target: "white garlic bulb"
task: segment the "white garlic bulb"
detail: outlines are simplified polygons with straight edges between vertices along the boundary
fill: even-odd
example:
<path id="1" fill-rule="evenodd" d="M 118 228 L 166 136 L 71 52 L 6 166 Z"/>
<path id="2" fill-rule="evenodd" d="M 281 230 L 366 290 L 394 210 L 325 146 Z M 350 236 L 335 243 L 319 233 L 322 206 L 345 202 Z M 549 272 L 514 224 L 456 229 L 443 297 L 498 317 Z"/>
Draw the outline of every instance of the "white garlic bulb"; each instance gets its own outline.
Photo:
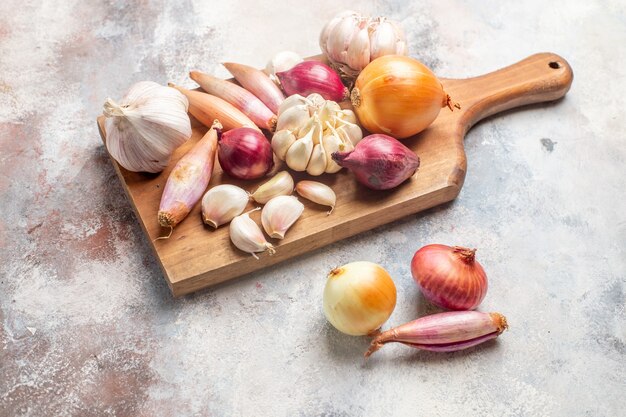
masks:
<path id="1" fill-rule="evenodd" d="M 303 214 L 304 206 L 296 197 L 292 196 L 281 195 L 270 200 L 263 208 L 261 215 L 261 221 L 264 229 L 271 238 L 283 239 L 286 232 L 298 219 Z"/>
<path id="2" fill-rule="evenodd" d="M 105 122 L 106 144 L 107 150 L 118 163 L 129 171 L 154 173 L 162 171 L 167 165 L 174 150 L 187 141 L 191 136 L 191 126 L 189 117 L 187 113 L 188 101 L 186 97 L 176 89 L 168 87 L 149 81 L 142 81 L 133 85 L 118 104 L 109 98 L 105 101 L 103 113 L 107 118 Z"/>
<path id="3" fill-rule="evenodd" d="M 384 17 L 371 18 L 352 11 L 344 11 L 333 18 L 324 26 L 319 39 L 321 49 L 328 59 L 332 66 L 348 77 L 354 77 L 373 60 L 383 55 L 407 55 L 408 51 L 405 34 L 399 23 L 395 22 Z"/>
<path id="4" fill-rule="evenodd" d="M 326 173 L 336 173 L 342 168 L 334 162 L 331 156 L 333 152 L 352 150 L 361 139 L 363 135 L 361 129 L 356 123 L 356 118 L 352 110 L 342 110 L 336 102 L 326 100 L 314 93 L 305 98 L 299 95 L 293 95 L 283 102 L 279 110 L 277 125 L 277 130 L 272 139 L 271 146 L 278 159 L 286 161 L 288 167 L 296 171 L 305 171 L 311 175 L 316 176 Z"/>

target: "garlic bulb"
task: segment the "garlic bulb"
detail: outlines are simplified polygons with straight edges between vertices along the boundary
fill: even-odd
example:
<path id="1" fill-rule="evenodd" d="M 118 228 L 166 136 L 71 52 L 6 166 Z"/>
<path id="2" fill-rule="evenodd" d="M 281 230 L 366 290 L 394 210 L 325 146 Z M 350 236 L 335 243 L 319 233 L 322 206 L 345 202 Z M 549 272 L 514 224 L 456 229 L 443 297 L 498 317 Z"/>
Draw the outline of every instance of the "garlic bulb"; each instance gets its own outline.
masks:
<path id="1" fill-rule="evenodd" d="M 343 110 L 336 102 L 324 99 L 318 94 L 312 94 L 307 97 L 292 95 L 281 104 L 279 111 L 277 125 L 277 130 L 272 139 L 272 148 L 278 159 L 284 160 L 291 169 L 298 171 L 305 171 L 311 175 L 316 176 L 326 173 L 336 173 L 342 168 L 331 159 L 332 152 L 352 150 L 357 143 L 362 139 L 362 131 L 356 123 L 356 118 L 352 110 Z"/>
<path id="2" fill-rule="evenodd" d="M 267 234 L 273 238 L 283 239 L 286 232 L 297 220 L 303 212 L 304 206 L 296 197 L 283 195 L 271 199 L 263 208 L 261 215 L 261 219 L 263 227 Z"/>
<path id="3" fill-rule="evenodd" d="M 332 66 L 348 77 L 354 77 L 373 60 L 383 55 L 407 55 L 408 51 L 405 34 L 398 23 L 383 17 L 370 18 L 353 11 L 344 11 L 333 18 L 325 25 L 320 35 L 320 47 Z"/>
<path id="4" fill-rule="evenodd" d="M 255 208 L 255 209 L 235 217 L 231 222 L 229 230 L 230 238 L 233 244 L 239 249 L 250 254 L 257 259 L 259 259 L 256 253 L 261 252 L 268 251 L 271 256 L 275 253 L 274 246 L 266 240 L 259 226 L 249 217 L 249 213 L 255 211 L 260 210 L 260 208 Z"/>
<path id="5" fill-rule="evenodd" d="M 103 113 L 106 117 L 105 125 L 107 150 L 118 163 L 129 171 L 154 173 L 162 171 L 167 165 L 174 150 L 187 141 L 191 136 L 191 127 L 189 117 L 187 113 L 188 101 L 186 97 L 177 90 L 149 81 L 144 81 L 134 84 L 118 104 L 109 98 L 105 101 Z"/>
<path id="6" fill-rule="evenodd" d="M 303 58 L 295 52 L 289 51 L 282 51 L 273 56 L 268 62 L 266 66 L 265 72 L 269 75 L 270 79 L 280 86 L 280 82 L 276 76 L 276 73 L 285 71 L 289 70 L 298 63 L 303 62 Z"/>
<path id="7" fill-rule="evenodd" d="M 204 223 L 216 228 L 223 224 L 230 222 L 234 217 L 240 215 L 245 209 L 248 203 L 250 197 L 246 191 L 239 187 L 229 184 L 222 184 L 208 190 L 202 199 L 202 215 Z"/>
<path id="8" fill-rule="evenodd" d="M 294 188 L 294 182 L 292 176 L 286 171 L 281 171 L 259 187 L 250 197 L 258 203 L 265 204 L 273 198 L 282 195 L 291 195 Z"/>

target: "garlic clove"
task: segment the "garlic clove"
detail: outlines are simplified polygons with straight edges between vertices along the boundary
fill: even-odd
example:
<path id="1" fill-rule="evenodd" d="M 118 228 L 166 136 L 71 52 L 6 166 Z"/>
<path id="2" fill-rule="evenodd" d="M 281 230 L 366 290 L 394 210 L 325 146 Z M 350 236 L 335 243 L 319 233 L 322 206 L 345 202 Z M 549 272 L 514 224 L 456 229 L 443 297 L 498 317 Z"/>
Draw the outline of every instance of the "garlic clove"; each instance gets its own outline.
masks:
<path id="1" fill-rule="evenodd" d="M 223 184 L 212 188 L 206 192 L 202 200 L 202 215 L 204 223 L 216 228 L 231 221 L 235 217 L 244 212 L 249 200 L 249 196 L 247 192 L 241 188 L 230 184 Z"/>
<path id="2" fill-rule="evenodd" d="M 283 239 L 286 232 L 295 222 L 301 215 L 304 209 L 304 205 L 295 197 L 291 196 L 279 196 L 270 200 L 264 207 L 261 216 L 261 221 L 264 229 L 269 236 L 273 238 Z"/>
<path id="3" fill-rule="evenodd" d="M 296 140 L 295 135 L 291 131 L 287 130 L 280 130 L 273 135 L 271 142 L 272 150 L 280 160 L 285 160 L 286 154 L 288 150 L 293 144 Z"/>
<path id="4" fill-rule="evenodd" d="M 295 189 L 299 195 L 315 203 L 331 207 L 331 210 L 327 213 L 329 214 L 334 210 L 336 203 L 336 195 L 330 187 L 322 183 L 315 181 L 304 180 L 299 182 L 298 183 Z"/>
<path id="5" fill-rule="evenodd" d="M 296 131 L 304 124 L 310 119 L 309 110 L 307 105 L 295 105 L 297 106 L 290 107 L 278 116 L 276 131 L 288 129 L 286 130 Z"/>
<path id="6" fill-rule="evenodd" d="M 351 110 L 347 109 L 344 109 L 339 116 L 341 119 L 349 122 L 353 124 L 357 124 L 357 121 L 355 113 Z"/>
<path id="7" fill-rule="evenodd" d="M 337 113 L 342 111 L 338 103 L 330 100 L 327 100 L 317 113 L 318 116 L 323 126 L 325 126 L 327 121 L 332 121 Z"/>
<path id="8" fill-rule="evenodd" d="M 314 110 L 314 112 L 318 110 L 320 108 L 326 103 L 326 99 L 323 98 L 320 94 L 316 93 L 313 93 L 309 95 L 308 94 L 307 98 L 310 102 Z"/>
<path id="9" fill-rule="evenodd" d="M 336 135 L 332 134 L 328 134 L 324 136 L 324 137 L 322 142 L 326 156 L 326 164 L 325 173 L 335 173 L 342 169 L 342 167 L 335 163 L 331 156 L 335 152 L 343 150 L 342 142 Z"/>
<path id="10" fill-rule="evenodd" d="M 314 176 L 318 176 L 324 173 L 326 169 L 327 164 L 327 160 L 325 151 L 322 144 L 318 142 L 313 148 L 309 162 L 306 169 L 307 173 Z"/>
<path id="11" fill-rule="evenodd" d="M 285 112 L 289 108 L 299 105 L 309 105 L 310 103 L 308 99 L 299 94 L 295 94 L 286 98 L 279 108 L 278 115 L 279 116 Z"/>
<path id="12" fill-rule="evenodd" d="M 355 12 L 350 10 L 346 10 L 338 14 L 334 17 L 325 25 L 320 34 L 319 44 L 324 53 L 327 54 L 327 46 L 329 38 L 331 33 L 335 27 L 344 17 L 354 15 L 356 16 L 358 14 Z"/>
<path id="13" fill-rule="evenodd" d="M 395 54 L 396 38 L 394 27 L 390 22 L 383 18 L 380 18 L 380 22 L 376 25 L 370 40 L 370 58 L 372 61 L 381 56 Z"/>
<path id="14" fill-rule="evenodd" d="M 266 240 L 260 228 L 249 216 L 249 211 L 232 219 L 229 230 L 230 238 L 232 242 L 238 249 L 251 254 L 258 260 L 256 253 L 268 251 L 271 256 L 275 253 L 274 246 Z M 250 212 L 260 210 L 260 208 L 255 208 Z"/>
<path id="15" fill-rule="evenodd" d="M 364 28 L 357 33 L 350 44 L 347 51 L 346 62 L 351 69 L 362 70 L 370 61 L 370 41 L 368 28 Z"/>
<path id="16" fill-rule="evenodd" d="M 350 43 L 355 34 L 359 31 L 359 20 L 356 15 L 348 15 L 341 19 L 333 28 L 327 41 L 328 56 L 336 61 L 341 61 L 342 54 L 347 50 Z"/>
<path id="17" fill-rule="evenodd" d="M 251 196 L 253 200 L 263 205 L 273 198 L 282 195 L 291 195 L 294 188 L 294 182 L 292 176 L 286 171 L 282 171 L 260 186 Z"/>
<path id="18" fill-rule="evenodd" d="M 295 142 L 288 150 L 285 159 L 288 166 L 295 171 L 305 171 L 311 156 L 312 148 L 313 150 L 312 131 L 303 138 L 295 141 Z"/>
<path id="19" fill-rule="evenodd" d="M 357 125 L 340 119 L 340 126 L 335 128 L 342 138 L 351 142 L 353 146 L 356 146 L 361 139 L 363 138 L 363 134 L 361 128 Z"/>
<path id="20" fill-rule="evenodd" d="M 398 55 L 407 55 L 408 51 L 407 45 L 405 41 L 398 41 L 396 44 L 396 50 L 395 54 Z"/>

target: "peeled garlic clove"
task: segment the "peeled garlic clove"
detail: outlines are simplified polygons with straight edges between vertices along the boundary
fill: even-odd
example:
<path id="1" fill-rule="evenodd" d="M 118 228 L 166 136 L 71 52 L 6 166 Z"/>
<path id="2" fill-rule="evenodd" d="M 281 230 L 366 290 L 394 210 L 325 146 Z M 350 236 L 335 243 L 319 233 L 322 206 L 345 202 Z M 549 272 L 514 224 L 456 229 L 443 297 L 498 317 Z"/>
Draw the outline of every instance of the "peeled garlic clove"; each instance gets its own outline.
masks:
<path id="1" fill-rule="evenodd" d="M 304 209 L 304 205 L 295 197 L 291 196 L 279 196 L 270 200 L 264 207 L 261 216 L 262 225 L 267 234 L 273 238 L 283 239 L 286 232 L 295 222 L 301 215 Z"/>
<path id="2" fill-rule="evenodd" d="M 307 166 L 306 172 L 311 175 L 316 176 L 320 175 L 324 173 L 327 165 L 327 161 L 326 154 L 324 150 L 323 145 L 321 143 L 314 145 L 312 152 L 311 157 Z"/>
<path id="3" fill-rule="evenodd" d="M 265 183 L 260 186 L 251 196 L 253 200 L 261 204 L 265 204 L 273 198 L 282 195 L 291 195 L 294 188 L 294 182 L 292 176 L 286 171 L 281 171 Z"/>
<path id="4" fill-rule="evenodd" d="M 291 131 L 287 130 L 280 130 L 273 135 L 271 142 L 272 149 L 276 156 L 281 160 L 285 160 L 286 154 L 288 150 L 296 140 L 295 135 Z"/>
<path id="5" fill-rule="evenodd" d="M 336 204 L 336 196 L 333 190 L 328 186 L 322 183 L 314 181 L 302 180 L 296 186 L 296 190 L 299 195 L 315 203 L 331 207 L 331 210 L 327 213 L 329 214 L 333 211 Z"/>
<path id="6" fill-rule="evenodd" d="M 268 251 L 271 256 L 275 253 L 275 249 L 271 243 L 267 242 L 263 233 L 259 227 L 249 216 L 249 212 L 248 212 L 235 217 L 231 222 L 229 230 L 230 238 L 232 242 L 238 249 L 251 254 L 258 260 L 256 253 Z M 255 211 L 260 210 L 260 208 L 252 209 L 251 211 Z"/>
<path id="7" fill-rule="evenodd" d="M 223 184 L 212 188 L 206 192 L 202 200 L 202 215 L 204 223 L 216 228 L 223 224 L 230 222 L 234 217 L 240 215 L 245 209 L 249 200 L 249 196 L 247 192 L 241 188 L 230 184 Z"/>
<path id="8" fill-rule="evenodd" d="M 353 69 L 360 71 L 370 62 L 370 46 L 369 31 L 367 27 L 360 30 L 354 37 L 347 50 L 347 57 L 346 64 Z"/>
<path id="9" fill-rule="evenodd" d="M 310 159 L 314 144 L 312 140 L 315 128 L 311 128 L 307 134 L 300 139 L 296 140 L 288 150 L 285 159 L 288 166 L 295 171 L 305 171 Z"/>
<path id="10" fill-rule="evenodd" d="M 342 167 L 335 163 L 331 156 L 335 152 L 342 151 L 342 141 L 338 137 L 333 134 L 329 134 L 324 136 L 322 143 L 326 154 L 326 164 L 325 173 L 335 173 L 342 169 Z"/>
<path id="11" fill-rule="evenodd" d="M 376 25 L 370 40 L 370 59 L 373 60 L 381 56 L 395 54 L 396 50 L 396 36 L 394 26 L 384 18 L 380 18 L 380 22 Z"/>
<path id="12" fill-rule="evenodd" d="M 285 130 L 298 131 L 298 129 L 310 119 L 309 110 L 307 105 L 297 105 L 292 107 L 291 107 L 286 110 L 278 116 L 276 130 Z"/>

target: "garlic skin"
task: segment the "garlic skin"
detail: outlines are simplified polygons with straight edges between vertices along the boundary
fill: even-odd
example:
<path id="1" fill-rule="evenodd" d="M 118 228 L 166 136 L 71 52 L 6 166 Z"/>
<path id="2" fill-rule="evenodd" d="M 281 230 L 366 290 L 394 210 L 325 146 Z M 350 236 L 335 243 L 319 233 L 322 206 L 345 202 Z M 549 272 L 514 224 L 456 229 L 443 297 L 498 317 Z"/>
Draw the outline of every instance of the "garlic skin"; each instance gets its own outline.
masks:
<path id="1" fill-rule="evenodd" d="M 312 176 L 318 176 L 324 173 L 336 173 L 342 168 L 333 161 L 331 156 L 334 152 L 352 150 L 362 138 L 362 130 L 356 123 L 356 117 L 351 110 L 342 110 L 338 103 L 330 100 L 326 100 L 320 95 L 315 93 L 305 97 L 298 95 L 292 95 L 284 101 L 279 110 L 277 125 L 277 129 L 270 144 L 277 158 L 286 162 L 288 167 L 296 171 L 305 171 Z"/>
<path id="2" fill-rule="evenodd" d="M 304 180 L 297 183 L 295 190 L 300 196 L 320 205 L 330 206 L 331 210 L 326 214 L 330 215 L 334 209 L 336 204 L 336 195 L 330 187 L 322 183 L 308 180 Z"/>
<path id="3" fill-rule="evenodd" d="M 256 202 L 262 204 L 266 203 L 275 197 L 283 195 L 291 195 L 294 188 L 294 181 L 291 175 L 286 171 L 281 171 L 270 179 L 270 180 L 263 184 L 253 193 L 249 196 Z"/>
<path id="4" fill-rule="evenodd" d="M 280 82 L 276 76 L 276 72 L 281 72 L 289 70 L 299 63 L 303 62 L 303 58 L 295 52 L 289 51 L 281 51 L 272 57 L 268 62 L 266 66 L 265 71 L 269 76 L 276 84 L 280 86 Z"/>
<path id="5" fill-rule="evenodd" d="M 173 151 L 187 141 L 191 136 L 191 124 L 187 112 L 189 104 L 187 98 L 177 90 L 149 81 L 142 81 L 133 85 L 118 104 L 108 97 L 103 106 L 103 113 L 105 117 L 106 145 L 108 151 L 111 155 L 121 166 L 130 171 L 155 173 L 160 172 L 167 166 Z"/>
<path id="6" fill-rule="evenodd" d="M 260 208 L 255 208 L 249 212 L 239 215 L 232 219 L 229 230 L 230 238 L 233 244 L 239 249 L 250 254 L 257 259 L 259 259 L 256 253 L 268 251 L 269 255 L 273 255 L 275 252 L 274 246 L 266 240 L 259 226 L 249 217 L 249 213 L 255 211 L 260 210 Z"/>
<path id="7" fill-rule="evenodd" d="M 247 192 L 241 188 L 230 184 L 222 184 L 208 190 L 203 197 L 202 202 L 202 216 L 204 223 L 216 228 L 231 221 L 235 217 L 244 212 L 249 200 L 249 196 Z"/>
<path id="8" fill-rule="evenodd" d="M 342 75 L 348 78 L 355 78 L 372 60 L 385 55 L 408 55 L 406 38 L 404 32 L 399 23 L 395 22 L 384 17 L 378 17 L 374 18 L 362 15 L 353 11 L 344 11 L 333 18 L 323 27 L 319 40 L 321 49 L 333 68 L 337 69 Z"/>
<path id="9" fill-rule="evenodd" d="M 301 215 L 304 209 L 304 205 L 295 197 L 291 196 L 279 196 L 270 200 L 263 208 L 261 216 L 262 225 L 267 234 L 272 238 L 283 239 L 286 232 L 297 220 Z"/>

